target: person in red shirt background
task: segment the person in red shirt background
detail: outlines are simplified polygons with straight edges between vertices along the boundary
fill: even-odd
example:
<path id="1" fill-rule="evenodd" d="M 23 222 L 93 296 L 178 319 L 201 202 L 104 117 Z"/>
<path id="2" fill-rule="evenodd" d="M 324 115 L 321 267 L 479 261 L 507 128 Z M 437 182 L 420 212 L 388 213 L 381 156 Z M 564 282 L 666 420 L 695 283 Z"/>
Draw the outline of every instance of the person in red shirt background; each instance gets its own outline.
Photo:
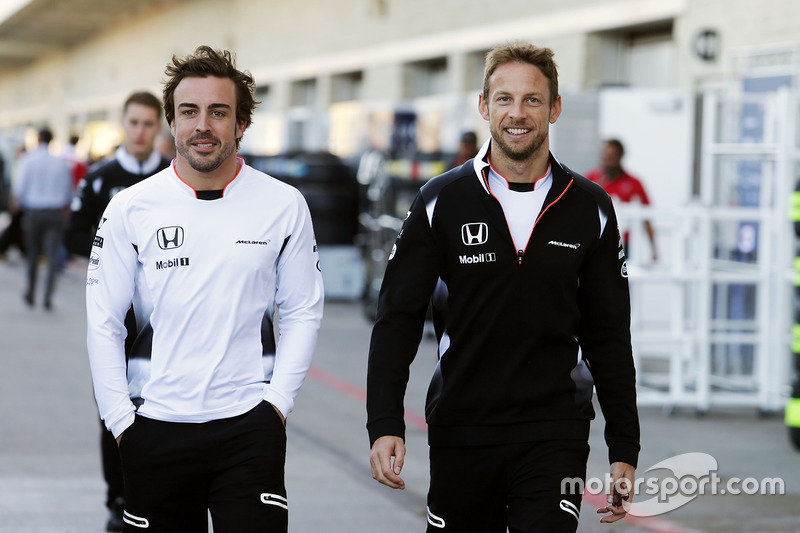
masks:
<path id="1" fill-rule="evenodd" d="M 586 177 L 602 186 L 605 191 L 614 199 L 623 203 L 638 202 L 644 205 L 650 205 L 650 201 L 640 180 L 628 173 L 622 168 L 621 163 L 624 153 L 624 146 L 618 139 L 608 139 L 603 146 L 601 156 L 601 166 L 588 172 Z M 657 254 L 654 231 L 650 220 L 644 219 L 644 227 L 651 245 L 653 263 L 657 260 Z M 630 257 L 629 246 L 629 232 L 625 231 L 623 238 L 626 254 Z"/>

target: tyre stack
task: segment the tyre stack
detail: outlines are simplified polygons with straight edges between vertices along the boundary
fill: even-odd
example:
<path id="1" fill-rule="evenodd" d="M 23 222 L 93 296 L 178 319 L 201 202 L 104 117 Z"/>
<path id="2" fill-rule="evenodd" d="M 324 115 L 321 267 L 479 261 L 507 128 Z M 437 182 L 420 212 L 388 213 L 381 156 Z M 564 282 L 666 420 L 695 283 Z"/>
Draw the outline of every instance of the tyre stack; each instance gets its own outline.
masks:
<path id="1" fill-rule="evenodd" d="M 358 230 L 358 185 L 352 171 L 339 157 L 327 152 L 294 152 L 275 156 L 244 156 L 247 164 L 297 188 L 306 199 L 312 218 L 318 245 L 352 245 Z"/>

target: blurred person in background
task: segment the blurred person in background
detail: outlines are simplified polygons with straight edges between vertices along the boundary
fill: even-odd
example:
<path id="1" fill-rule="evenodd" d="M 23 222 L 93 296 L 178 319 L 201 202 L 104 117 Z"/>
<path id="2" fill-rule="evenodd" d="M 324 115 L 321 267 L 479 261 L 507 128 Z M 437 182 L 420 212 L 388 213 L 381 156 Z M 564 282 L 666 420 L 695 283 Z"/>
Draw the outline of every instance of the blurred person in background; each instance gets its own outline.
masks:
<path id="1" fill-rule="evenodd" d="M 91 251 L 92 241 L 100 217 L 113 195 L 169 166 L 170 161 L 162 156 L 154 147 L 155 140 L 161 129 L 161 103 L 156 96 L 148 92 L 135 92 L 128 97 L 123 105 L 122 127 L 125 137 L 123 144 L 116 149 L 113 159 L 100 163 L 93 167 L 83 180 L 79 182 L 77 190 L 72 202 L 70 216 L 65 233 L 64 241 L 69 252 L 73 254 L 88 257 Z"/>
<path id="2" fill-rule="evenodd" d="M 466 131 L 461 136 L 457 153 L 451 162 L 450 167 L 453 168 L 460 166 L 477 155 L 479 148 L 477 141 L 477 137 L 475 133 L 471 131 Z"/>
<path id="3" fill-rule="evenodd" d="M 88 170 L 88 162 L 84 159 L 78 156 L 77 151 L 77 144 L 79 141 L 79 136 L 74 134 L 70 136 L 69 143 L 66 147 L 62 156 L 66 160 L 72 171 L 73 188 L 76 188 L 82 179 L 85 177 Z"/>
<path id="4" fill-rule="evenodd" d="M 609 139 L 603 143 L 601 154 L 601 165 L 587 173 L 586 177 L 602 186 L 607 193 L 614 199 L 624 203 L 638 203 L 642 205 L 650 205 L 650 201 L 640 180 L 624 170 L 621 164 L 625 151 L 622 142 L 617 139 Z M 651 222 L 645 218 L 643 224 L 651 245 L 652 261 L 657 262 L 657 252 L 654 232 Z M 625 231 L 623 237 L 626 253 L 630 258 L 629 231 Z"/>
<path id="5" fill-rule="evenodd" d="M 125 531 L 207 531 L 209 511 L 215 531 L 242 532 L 256 531 L 287 532 L 288 505 L 284 476 L 286 452 L 286 422 L 310 366 L 322 315 L 324 296 L 318 254 L 309 210 L 299 191 L 246 165 L 236 152 L 255 108 L 255 82 L 249 73 L 237 69 L 231 53 L 202 46 L 186 58 L 173 57 L 166 70 L 163 98 L 166 118 L 176 142 L 177 156 L 168 168 L 111 198 L 96 235 L 87 280 L 87 339 L 95 395 L 102 419 L 117 438 L 125 480 Z M 262 362 L 263 338 L 262 324 L 265 314 L 277 314 L 279 335 L 271 377 L 266 379 Z M 124 346 L 126 313 L 133 303 L 139 336 L 127 358 Z"/>
<path id="6" fill-rule="evenodd" d="M 123 106 L 122 126 L 125 136 L 124 143 L 115 151 L 115 157 L 94 167 L 79 184 L 71 206 L 71 213 L 64 235 L 64 243 L 69 253 L 85 257 L 90 257 L 94 235 L 102 214 L 113 196 L 130 186 L 169 166 L 169 162 L 154 147 L 154 142 L 162 126 L 162 109 L 160 99 L 148 92 L 135 92 L 128 97 Z M 110 510 L 106 531 L 122 531 L 123 525 L 124 493 L 122 470 L 115 438 L 101 420 L 101 451 L 104 477 L 107 485 L 106 507 Z M 126 353 L 130 351 L 137 334 L 132 309 L 125 322 L 127 328 Z"/>
<path id="7" fill-rule="evenodd" d="M 38 138 L 39 144 L 36 150 L 23 156 L 12 189 L 12 212 L 19 211 L 24 212 L 22 226 L 26 245 L 27 267 L 27 287 L 23 297 L 28 306 L 34 306 L 37 283 L 38 262 L 40 253 L 44 252 L 47 262 L 47 273 L 44 296 L 44 306 L 47 311 L 51 309 L 58 267 L 58 252 L 61 241 L 63 227 L 72 193 L 72 185 L 70 168 L 63 159 L 54 156 L 49 153 L 49 145 L 53 138 L 52 132 L 45 128 L 39 131 Z"/>
<path id="8" fill-rule="evenodd" d="M 428 495 L 428 532 L 573 532 L 577 530 L 582 494 L 562 489 L 564 478 L 585 479 L 594 386 L 606 421 L 605 433 L 613 485 L 601 522 L 622 520 L 629 507 L 639 449 L 639 426 L 630 333 L 630 304 L 625 262 L 611 198 L 599 186 L 561 165 L 549 152 L 549 127 L 561 114 L 557 69 L 551 49 L 516 43 L 491 50 L 487 55 L 479 112 L 489 124 L 490 137 L 473 161 L 428 181 L 416 196 L 389 257 L 370 344 L 367 383 L 367 426 L 371 447 L 370 461 L 373 478 L 394 489 L 406 487 L 401 475 L 405 457 L 404 397 L 411 365 L 418 349 L 428 304 L 433 299 L 434 325 L 439 343 L 439 360 L 430 384 L 425 408 L 430 456 L 430 485 Z"/>
<path id="9" fill-rule="evenodd" d="M 0 201 L 3 201 L 0 204 L 0 213 L 4 212 L 8 210 L 8 205 L 10 202 L 8 195 L 8 183 L 6 179 L 6 168 L 5 159 L 3 156 L 2 151 L 0 151 Z"/>
<path id="10" fill-rule="evenodd" d="M 14 245 L 23 256 L 26 252 L 22 224 L 23 214 L 21 210 L 13 209 L 13 198 L 11 195 L 8 200 L 8 207 L 11 218 L 8 225 L 4 228 L 0 234 L 0 256 L 7 257 L 8 250 Z M 19 164 L 26 152 L 24 146 L 20 146 L 15 153 L 15 157 L 10 174 L 10 178 L 9 185 L 14 182 L 19 170 Z"/>

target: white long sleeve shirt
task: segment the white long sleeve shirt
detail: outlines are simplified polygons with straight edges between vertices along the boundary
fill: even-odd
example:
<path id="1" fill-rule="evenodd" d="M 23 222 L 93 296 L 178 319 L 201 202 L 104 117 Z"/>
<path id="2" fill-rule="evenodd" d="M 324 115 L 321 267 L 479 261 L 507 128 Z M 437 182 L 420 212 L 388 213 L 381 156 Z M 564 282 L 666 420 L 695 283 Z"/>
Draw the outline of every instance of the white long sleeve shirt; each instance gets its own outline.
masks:
<path id="1" fill-rule="evenodd" d="M 323 309 L 323 287 L 311 218 L 303 196 L 295 189 L 245 165 L 225 189 L 220 199 L 199 200 L 195 191 L 177 176 L 174 165 L 114 196 L 102 218 L 91 255 L 87 280 L 88 347 L 96 399 L 103 420 L 116 437 L 134 421 L 134 413 L 160 420 L 179 422 L 201 422 L 241 415 L 265 399 L 288 416 L 310 366 Z M 279 337 L 272 380 L 266 382 L 262 365 L 261 324 L 265 314 L 279 311 Z M 124 318 L 132 304 L 139 333 L 126 365 Z"/>

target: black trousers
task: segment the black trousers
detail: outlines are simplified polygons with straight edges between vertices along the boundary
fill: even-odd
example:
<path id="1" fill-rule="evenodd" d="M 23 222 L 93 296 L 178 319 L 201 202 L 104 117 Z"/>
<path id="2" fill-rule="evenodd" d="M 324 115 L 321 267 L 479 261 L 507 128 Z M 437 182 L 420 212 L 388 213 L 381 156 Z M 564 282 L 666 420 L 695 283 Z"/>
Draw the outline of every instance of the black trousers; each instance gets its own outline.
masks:
<path id="1" fill-rule="evenodd" d="M 257 407 L 240 416 L 203 423 L 178 423 L 158 421 L 141 416 L 123 434 L 120 447 L 125 484 L 124 532 L 128 533 L 150 531 L 161 533 L 181 532 L 194 533 L 207 531 L 209 510 L 215 533 L 286 532 L 288 527 L 288 508 L 284 479 L 286 444 L 286 430 L 271 404 L 262 401 Z"/>
<path id="2" fill-rule="evenodd" d="M 106 429 L 104 422 L 100 418 L 101 432 L 101 455 L 104 478 L 107 485 L 106 502 L 106 506 L 109 507 L 119 498 L 124 498 L 124 493 L 123 476 L 118 447 L 116 441 L 111 432 Z"/>
<path id="3" fill-rule="evenodd" d="M 12 245 L 17 247 L 21 253 L 25 254 L 26 250 L 23 231 L 22 229 L 23 211 L 18 211 L 12 216 L 10 224 L 0 233 L 0 253 L 6 253 Z"/>
<path id="4" fill-rule="evenodd" d="M 428 533 L 446 532 L 451 533 L 534 533 L 573 533 L 577 530 L 582 494 L 570 494 L 570 490 L 562 491 L 562 481 L 566 478 L 585 479 L 589 448 L 588 442 L 581 440 L 553 440 L 518 444 L 490 446 L 430 447 L 431 483 L 428 496 Z"/>
<path id="5" fill-rule="evenodd" d="M 26 210 L 23 221 L 23 229 L 25 233 L 27 264 L 27 275 L 28 281 L 26 293 L 32 298 L 35 296 L 39 256 L 43 251 L 47 261 L 47 273 L 45 287 L 45 302 L 50 302 L 53 294 L 58 268 L 58 252 L 62 234 L 64 216 L 61 209 L 33 209 Z"/>

